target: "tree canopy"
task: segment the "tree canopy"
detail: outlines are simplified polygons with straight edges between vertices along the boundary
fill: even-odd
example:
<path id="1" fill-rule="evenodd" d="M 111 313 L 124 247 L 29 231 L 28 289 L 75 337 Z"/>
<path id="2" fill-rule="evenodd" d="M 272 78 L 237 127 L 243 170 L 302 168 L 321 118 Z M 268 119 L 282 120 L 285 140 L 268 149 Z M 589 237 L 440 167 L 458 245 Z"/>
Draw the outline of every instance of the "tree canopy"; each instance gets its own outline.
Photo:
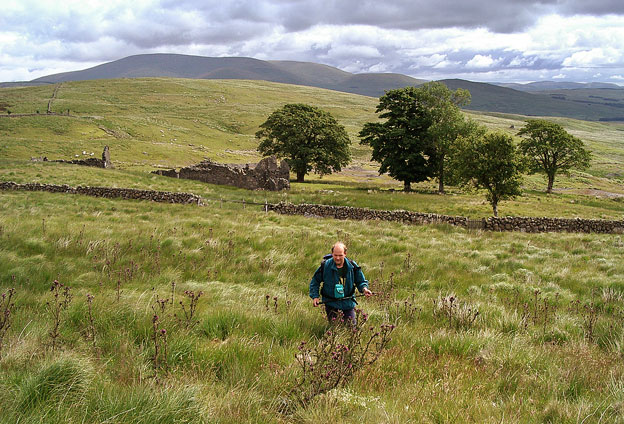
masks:
<path id="1" fill-rule="evenodd" d="M 466 120 L 459 107 L 469 104 L 471 99 L 469 91 L 462 89 L 451 91 L 447 86 L 440 82 L 428 82 L 416 88 L 413 92 L 414 100 L 423 106 L 429 118 L 430 125 L 426 136 L 432 148 L 432 155 L 430 159 L 432 163 L 433 177 L 437 178 L 439 184 L 438 189 L 439 193 L 444 193 L 445 180 L 449 157 L 453 152 L 458 137 L 467 136 L 476 129 L 476 124 L 472 121 Z"/>
<path id="2" fill-rule="evenodd" d="M 568 173 L 571 168 L 584 169 L 590 167 L 591 153 L 585 149 L 582 141 L 565 131 L 563 127 L 553 122 L 539 119 L 527 120 L 526 126 L 517 133 L 524 137 L 519 146 L 521 151 L 527 159 L 529 173 L 545 173 L 548 179 L 547 192 L 551 193 L 556 175 L 561 172 Z"/>
<path id="3" fill-rule="evenodd" d="M 500 132 L 487 133 L 483 129 L 481 132 L 459 140 L 456 152 L 453 156 L 452 163 L 455 175 L 462 185 L 486 190 L 486 198 L 492 207 L 494 216 L 498 216 L 498 205 L 501 200 L 509 199 L 521 194 L 521 182 L 522 160 L 513 142 L 512 137 Z"/>
<path id="4" fill-rule="evenodd" d="M 423 105 L 414 101 L 413 92 L 413 86 L 406 89 L 390 90 L 380 98 L 376 111 L 381 113 L 380 117 L 387 120 L 382 123 L 366 123 L 360 132 L 361 144 L 372 146 L 372 160 L 380 163 L 379 173 L 382 174 L 387 172 L 390 176 L 404 183 L 405 190 L 409 190 L 412 183 L 426 180 L 434 174 L 429 158 L 432 154 L 432 150 L 426 136 L 426 132 L 431 123 Z"/>
<path id="5" fill-rule="evenodd" d="M 388 172 L 393 178 L 404 182 L 405 188 L 409 190 L 411 182 L 419 182 L 437 176 L 439 183 L 439 191 L 444 193 L 445 172 L 449 156 L 458 137 L 468 135 L 475 127 L 474 123 L 466 120 L 458 107 L 470 103 L 469 91 L 460 89 L 452 91 L 440 82 L 430 82 L 418 87 L 408 87 L 389 91 L 380 98 L 376 111 L 386 121 L 382 123 L 367 123 L 360 133 L 361 143 L 370 145 L 373 149 L 372 159 L 380 163 L 380 173 Z"/>
<path id="6" fill-rule="evenodd" d="M 351 161 L 350 146 L 350 140 L 344 127 L 338 123 L 332 115 L 316 107 L 304 104 L 288 104 L 271 113 L 267 120 L 262 124 L 255 136 L 261 140 L 257 150 L 264 156 L 274 155 L 279 158 L 285 159 L 297 177 L 297 182 L 303 182 L 305 175 L 312 171 L 319 174 L 324 175 L 339 171 Z"/>

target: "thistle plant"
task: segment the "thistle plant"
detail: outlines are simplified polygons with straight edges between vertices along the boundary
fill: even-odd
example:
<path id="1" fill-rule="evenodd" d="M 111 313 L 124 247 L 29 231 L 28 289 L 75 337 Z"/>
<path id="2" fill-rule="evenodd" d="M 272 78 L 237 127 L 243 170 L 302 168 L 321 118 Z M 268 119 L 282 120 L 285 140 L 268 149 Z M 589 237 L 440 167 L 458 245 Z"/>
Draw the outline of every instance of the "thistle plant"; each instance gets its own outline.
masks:
<path id="1" fill-rule="evenodd" d="M 156 371 L 163 370 L 168 373 L 167 348 L 167 334 L 166 329 L 160 327 L 160 319 L 158 315 L 154 314 L 152 318 L 152 339 L 154 347 L 154 353 L 152 357 L 152 362 L 153 366 Z"/>
<path id="2" fill-rule="evenodd" d="M 191 328 L 199 322 L 195 320 L 195 315 L 197 306 L 199 299 L 203 294 L 203 291 L 193 292 L 195 291 L 187 290 L 184 293 L 188 301 L 186 306 L 183 301 L 178 301 L 181 307 L 184 314 L 184 318 L 183 322 L 186 329 Z"/>
<path id="3" fill-rule="evenodd" d="M 11 288 L 0 296 L 0 355 L 2 354 L 3 342 L 6 335 L 8 331 L 11 326 L 12 311 L 14 307 L 14 303 L 12 303 L 12 299 L 15 292 L 15 288 Z"/>
<path id="4" fill-rule="evenodd" d="M 382 324 L 378 327 L 369 324 L 367 314 L 358 309 L 356 313 L 356 323 L 344 323 L 341 317 L 337 317 L 330 327 L 316 343 L 301 342 L 295 357 L 301 373 L 298 380 L 289 392 L 288 400 L 281 409 L 286 413 L 291 412 L 295 405 L 305 407 L 317 396 L 325 393 L 339 386 L 347 384 L 357 372 L 377 361 L 390 342 L 392 333 L 396 326 L 392 324 Z"/>
<path id="5" fill-rule="evenodd" d="M 91 340 L 95 346 L 95 329 L 92 304 L 94 297 L 92 294 L 88 293 L 86 296 L 86 298 L 88 309 L 88 325 L 86 331 L 86 335 L 87 339 Z"/>
<path id="6" fill-rule="evenodd" d="M 50 288 L 53 298 L 52 302 L 46 302 L 47 309 L 52 319 L 52 328 L 49 333 L 52 341 L 51 346 L 53 351 L 55 351 L 57 345 L 57 341 L 60 336 L 59 330 L 62 319 L 62 312 L 68 308 L 73 296 L 71 293 L 70 287 L 62 284 L 57 280 L 54 281 Z"/>
<path id="7" fill-rule="evenodd" d="M 474 307 L 467 304 L 460 304 L 457 297 L 451 293 L 451 295 L 433 300 L 433 317 L 442 319 L 448 321 L 448 328 L 464 329 L 472 327 L 481 313 Z"/>

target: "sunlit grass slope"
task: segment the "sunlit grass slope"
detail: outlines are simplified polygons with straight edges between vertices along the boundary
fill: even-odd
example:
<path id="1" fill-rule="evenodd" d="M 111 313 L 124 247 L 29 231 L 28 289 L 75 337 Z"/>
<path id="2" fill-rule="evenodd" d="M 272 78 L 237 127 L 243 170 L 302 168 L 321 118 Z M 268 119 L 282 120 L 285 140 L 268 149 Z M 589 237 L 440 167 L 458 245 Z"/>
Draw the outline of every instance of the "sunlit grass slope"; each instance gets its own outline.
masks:
<path id="1" fill-rule="evenodd" d="M 40 112 L 39 116 L 0 119 L 0 175 L 3 179 L 24 182 L 34 181 L 76 185 L 83 184 L 162 188 L 175 186 L 182 191 L 187 186 L 198 192 L 215 190 L 201 184 L 173 182 L 151 176 L 147 172 L 160 167 L 182 167 L 209 158 L 220 162 L 243 163 L 259 161 L 254 134 L 269 114 L 286 103 L 300 102 L 313 104 L 329 111 L 346 127 L 352 141 L 354 162 L 340 173 L 321 178 L 315 175 L 307 175 L 308 185 L 293 184 L 289 200 L 384 208 L 397 208 L 477 217 L 490 215 L 490 208 L 480 194 L 464 194 L 450 186 L 451 196 L 442 197 L 429 194 L 436 189 L 435 181 L 416 185 L 419 194 L 376 192 L 390 188 L 400 189 L 401 184 L 377 173 L 378 166 L 370 160 L 370 149 L 359 145 L 357 135 L 364 123 L 376 119 L 375 108 L 378 100 L 372 98 L 312 88 L 254 81 L 229 81 L 170 79 L 123 79 L 64 83 L 58 87 L 52 110 L 59 113 L 70 111 L 70 116 L 45 115 L 45 111 L 56 87 L 5 88 L 0 92 L 13 114 Z M 619 125 L 558 119 L 569 131 L 585 140 L 594 155 L 591 170 L 558 177 L 554 188 L 561 192 L 554 196 L 543 195 L 545 183 L 541 176 L 525 177 L 525 196 L 501 205 L 501 214 L 601 218 L 621 218 L 621 200 L 605 198 L 611 193 L 623 194 L 624 149 L 621 135 L 623 127 Z M 109 145 L 116 171 L 102 173 L 98 171 L 58 164 L 30 163 L 29 158 L 46 156 L 50 159 L 70 159 L 100 155 L 104 145 Z M 524 117 L 472 113 L 468 115 L 493 129 L 515 133 L 523 124 Z M 274 194 L 262 194 L 266 199 L 282 199 Z M 255 198 L 258 194 L 244 193 Z"/>
<path id="2" fill-rule="evenodd" d="M 257 206 L 223 203 L 202 207 L 103 199 L 45 193 L 5 192 L 0 198 L 0 293 L 16 287 L 11 328 L 4 338 L 0 358 L 0 422 L 116 423 L 187 422 L 502 422 L 615 422 L 624 419 L 621 406 L 624 401 L 623 334 L 621 320 L 624 285 L 623 241 L 621 235 L 480 233 L 444 226 L 406 226 L 388 223 L 336 221 L 266 214 Z M 364 370 L 348 386 L 316 399 L 309 407 L 282 416 L 277 406 L 298 373 L 294 355 L 301 340 L 313 343 L 326 327 L 322 311 L 312 308 L 307 294 L 308 280 L 323 255 L 337 238 L 345 241 L 370 280 L 373 291 L 389 296 L 360 301 L 374 323 L 399 320 L 392 344 L 376 364 Z M 54 279 L 70 286 L 73 300 L 62 314 L 56 351 L 50 348 L 54 319 L 48 304 L 54 301 L 49 287 Z M 167 373 L 153 366 L 152 317 L 156 312 L 167 332 Z M 436 308 L 442 298 L 454 295 L 459 314 L 479 310 L 477 319 L 458 326 Z M 186 329 L 179 301 L 189 304 L 183 291 L 205 292 L 199 301 L 194 325 Z M 174 297 L 163 312 L 156 300 Z M 90 319 L 86 294 L 94 295 Z"/>
<path id="3" fill-rule="evenodd" d="M 57 112 L 70 110 L 70 116 L 0 117 L 0 180 L 193 192 L 206 198 L 208 206 L 174 205 L 36 192 L 0 192 L 0 295 L 15 287 L 8 331 L 0 331 L 0 422 L 79 423 L 309 423 L 313 422 L 378 423 L 620 422 L 624 420 L 624 264 L 622 235 L 487 233 L 446 226 L 407 226 L 393 223 L 340 221 L 264 213 L 256 203 L 286 201 L 412 210 L 483 217 L 491 213 L 481 194 L 465 194 L 451 187 L 449 196 L 433 195 L 434 183 L 420 184 L 412 194 L 395 191 L 401 184 L 377 175 L 368 150 L 357 145 L 356 136 L 363 123 L 375 118 L 376 99 L 308 88 L 256 82 L 143 79 L 61 84 L 51 108 Z M 374 326 L 387 321 L 398 323 L 388 350 L 346 386 L 314 399 L 307 408 L 292 408 L 288 416 L 278 411 L 299 372 L 295 355 L 302 339 L 313 345 L 327 327 L 322 310 L 312 308 L 307 294 L 309 278 L 335 240 L 345 241 L 379 296 L 359 302 Z M 209 157 L 220 162 L 253 162 L 259 159 L 253 134 L 272 110 L 290 102 L 310 103 L 330 111 L 347 127 L 354 144 L 355 164 L 337 175 L 313 177 L 283 193 L 255 192 L 157 176 L 147 172 L 158 166 L 181 167 Z M 501 205 L 501 214 L 623 219 L 622 201 L 594 196 L 598 192 L 622 193 L 621 126 L 561 120 L 567 129 L 585 140 L 597 159 L 590 170 L 557 180 L 556 187 L 568 189 L 546 196 L 541 177 L 526 178 L 524 196 Z M 12 113 L 45 112 L 54 87 L 0 90 Z M 103 170 L 49 162 L 30 162 L 30 156 L 64 160 L 100 151 L 109 144 L 116 169 Z M 523 116 L 470 114 L 491 128 L 515 133 L 522 125 Z M 54 293 L 49 290 L 54 280 L 71 287 L 72 300 L 61 314 L 55 334 Z M 156 365 L 153 321 L 155 313 L 168 342 Z M 179 301 L 189 310 L 189 294 L 203 292 L 190 326 Z M 451 317 L 443 311 L 452 295 L 455 309 Z"/>

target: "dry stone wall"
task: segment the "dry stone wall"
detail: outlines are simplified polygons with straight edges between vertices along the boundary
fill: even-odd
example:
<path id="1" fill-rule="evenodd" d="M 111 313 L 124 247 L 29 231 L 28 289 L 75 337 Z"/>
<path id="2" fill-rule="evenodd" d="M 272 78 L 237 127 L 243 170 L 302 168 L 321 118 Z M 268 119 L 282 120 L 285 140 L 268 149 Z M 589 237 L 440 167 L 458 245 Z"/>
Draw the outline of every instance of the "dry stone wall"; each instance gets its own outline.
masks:
<path id="1" fill-rule="evenodd" d="M 546 218 L 515 217 L 491 218 L 476 220 L 471 220 L 465 217 L 423 213 L 401 210 L 377 210 L 365 208 L 311 204 L 293 204 L 281 202 L 277 204 L 265 204 L 266 210 L 282 214 L 325 218 L 363 220 L 379 220 L 421 225 L 445 223 L 466 228 L 493 231 L 514 231 L 535 233 L 552 232 L 601 233 L 624 234 L 624 221 L 606 220 Z M 44 191 L 58 193 L 79 194 L 98 197 L 132 199 L 169 203 L 205 205 L 202 198 L 191 193 L 116 188 L 60 185 L 33 183 L 21 184 L 10 182 L 0 182 L 0 190 Z"/>
<path id="2" fill-rule="evenodd" d="M 102 155 L 101 159 L 96 158 L 92 158 L 73 160 L 55 160 L 51 162 L 67 163 L 85 166 L 89 166 L 101 168 L 113 168 L 113 166 L 110 158 L 110 154 L 109 147 L 105 145 Z M 47 157 L 42 160 L 47 161 Z"/>
<path id="3" fill-rule="evenodd" d="M 511 217 L 497 218 L 493 217 L 480 220 L 471 220 L 465 217 L 422 213 L 402 210 L 396 210 L 390 211 L 351 207 L 308 204 L 297 204 L 283 203 L 268 205 L 268 210 L 283 214 L 342 219 L 365 220 L 378 220 L 400 222 L 408 224 L 424 224 L 443 223 L 473 229 L 480 229 L 492 231 L 513 231 L 537 233 L 544 232 L 616 233 L 620 234 L 624 233 L 624 221 L 579 219 L 543 218 Z"/>
<path id="4" fill-rule="evenodd" d="M 136 200 L 149 200 L 154 202 L 203 205 L 201 197 L 191 193 L 177 192 L 167 192 L 161 191 L 120 188 L 95 187 L 83 186 L 72 187 L 67 185 L 60 185 L 33 183 L 20 184 L 8 181 L 10 182 L 0 182 L 0 190 L 11 190 L 42 191 L 56 193 L 78 194 L 96 197 L 111 198 L 118 198 Z"/>
<path id="5" fill-rule="evenodd" d="M 196 165 L 175 170 L 161 170 L 153 171 L 155 174 L 178 178 L 197 180 L 213 184 L 226 185 L 253 190 L 261 189 L 273 191 L 278 191 L 290 188 L 289 177 L 289 166 L 284 160 L 278 165 L 276 157 L 270 157 L 262 160 L 255 166 L 246 165 L 245 167 L 221 164 L 210 161 L 204 161 Z"/>

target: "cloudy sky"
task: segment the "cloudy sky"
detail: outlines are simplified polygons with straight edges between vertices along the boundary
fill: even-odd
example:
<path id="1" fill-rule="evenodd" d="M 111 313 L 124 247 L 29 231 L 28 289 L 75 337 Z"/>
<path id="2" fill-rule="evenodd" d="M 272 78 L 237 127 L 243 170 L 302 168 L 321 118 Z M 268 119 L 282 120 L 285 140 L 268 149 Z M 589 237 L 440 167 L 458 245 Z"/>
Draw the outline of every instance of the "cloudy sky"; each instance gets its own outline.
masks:
<path id="1" fill-rule="evenodd" d="M 206 56 L 242 56 L 268 60 L 293 60 L 323 63 L 351 72 L 397 72 L 424 79 L 462 78 L 475 81 L 520 82 L 547 80 L 590 82 L 597 81 L 624 84 L 624 0 L 616 0 L 239 0 L 3 0 L 0 12 L 0 81 L 21 81 L 55 73 L 82 69 L 140 53 L 176 53 Z"/>

